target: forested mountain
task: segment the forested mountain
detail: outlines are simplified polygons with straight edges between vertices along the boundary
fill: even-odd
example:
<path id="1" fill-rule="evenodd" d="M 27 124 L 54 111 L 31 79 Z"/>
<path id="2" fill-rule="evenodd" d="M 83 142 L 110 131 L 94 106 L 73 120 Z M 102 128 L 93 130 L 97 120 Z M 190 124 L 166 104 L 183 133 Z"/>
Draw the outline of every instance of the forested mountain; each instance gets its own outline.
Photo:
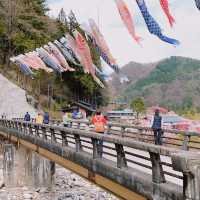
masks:
<path id="1" fill-rule="evenodd" d="M 113 97 L 119 96 L 121 94 L 128 88 L 131 83 L 131 85 L 134 84 L 138 80 L 145 77 L 156 67 L 156 63 L 145 64 L 133 62 L 129 62 L 131 63 L 126 64 L 121 70 L 120 74 L 116 74 L 114 73 L 111 75 L 112 81 L 108 83 L 110 87 L 113 95 Z M 127 77 L 128 79 L 122 83 L 122 82 L 123 77 Z"/>
<path id="2" fill-rule="evenodd" d="M 132 74 L 137 78 L 127 85 L 126 85 L 125 89 L 121 89 L 121 93 L 118 93 L 118 98 L 128 100 L 129 102 L 134 98 L 138 97 L 143 97 L 147 105 L 159 105 L 174 109 L 175 110 L 180 110 L 186 108 L 191 108 L 193 107 L 199 109 L 200 107 L 200 61 L 193 59 L 181 57 L 170 57 L 172 58 L 165 59 L 155 64 L 154 68 L 149 68 L 141 78 L 141 70 L 138 69 L 138 73 L 135 69 L 135 66 L 132 70 Z M 131 65 L 129 68 L 129 73 L 126 75 L 130 75 L 131 71 Z M 122 71 L 125 75 L 125 71 L 122 67 Z M 112 81 L 112 87 L 116 88 Z M 138 68 L 142 66 L 138 65 Z"/>
<path id="3" fill-rule="evenodd" d="M 32 95 L 40 100 L 41 95 L 47 96 L 49 90 L 48 86 L 53 87 L 53 96 L 57 106 L 65 105 L 70 101 L 71 101 L 76 94 L 83 98 L 92 97 L 94 93 L 98 98 L 97 104 L 101 104 L 103 97 L 102 92 L 98 85 L 94 82 L 92 77 L 88 74 L 84 74 L 82 68 L 69 64 L 76 69 L 76 72 L 71 73 L 67 72 L 58 77 L 54 74 L 49 75 L 43 71 L 37 72 L 34 80 L 26 77 L 20 73 L 17 67 L 12 65 L 9 61 L 10 57 L 34 50 L 35 48 L 40 47 L 49 42 L 62 37 L 65 33 L 69 32 L 71 34 L 70 24 L 68 22 L 67 24 L 68 18 L 64 24 L 58 20 L 52 19 L 47 15 L 48 8 L 45 0 L 1 0 L 0 3 L 0 73 L 1 73 L 8 78 L 23 87 Z M 92 52 L 93 62 L 100 67 L 100 61 L 98 53 L 89 44 Z M 76 27 L 81 33 L 81 30 L 77 21 Z"/>

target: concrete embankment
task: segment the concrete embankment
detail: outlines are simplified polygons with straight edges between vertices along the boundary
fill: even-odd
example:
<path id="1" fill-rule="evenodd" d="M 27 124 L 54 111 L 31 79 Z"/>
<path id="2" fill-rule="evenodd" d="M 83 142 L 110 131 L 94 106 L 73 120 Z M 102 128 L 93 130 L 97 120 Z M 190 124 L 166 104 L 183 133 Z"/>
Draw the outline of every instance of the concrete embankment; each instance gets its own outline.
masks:
<path id="1" fill-rule="evenodd" d="M 5 114 L 7 118 L 23 117 L 26 112 L 28 111 L 31 115 L 31 116 L 35 116 L 36 111 L 35 110 L 35 109 L 28 104 L 26 100 L 25 91 L 14 84 L 0 74 L 0 116 L 1 118 L 2 114 Z"/>

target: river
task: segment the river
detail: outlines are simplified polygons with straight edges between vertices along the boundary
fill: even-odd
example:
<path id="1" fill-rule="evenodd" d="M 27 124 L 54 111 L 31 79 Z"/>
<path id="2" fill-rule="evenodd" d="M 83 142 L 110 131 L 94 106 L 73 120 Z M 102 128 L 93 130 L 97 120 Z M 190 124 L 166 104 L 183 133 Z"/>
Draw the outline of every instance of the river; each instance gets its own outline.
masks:
<path id="1" fill-rule="evenodd" d="M 117 198 L 102 189 L 69 171 L 57 165 L 54 166 L 54 163 L 25 148 L 21 147 L 17 149 L 14 145 L 6 144 L 0 145 L 0 200 L 30 200 L 28 199 L 37 200 L 117 200 Z"/>

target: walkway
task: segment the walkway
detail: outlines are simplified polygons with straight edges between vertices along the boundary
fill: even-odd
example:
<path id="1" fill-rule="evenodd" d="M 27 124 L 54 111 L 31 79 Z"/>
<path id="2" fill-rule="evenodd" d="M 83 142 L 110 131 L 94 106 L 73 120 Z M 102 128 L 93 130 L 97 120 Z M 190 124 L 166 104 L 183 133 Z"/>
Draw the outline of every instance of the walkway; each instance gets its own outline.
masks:
<path id="1" fill-rule="evenodd" d="M 122 131 L 113 131 L 114 127 L 119 130 L 118 124 L 108 126 L 111 135 L 103 135 L 84 130 L 81 130 L 83 126 L 83 122 L 76 122 L 76 128 L 74 127 L 75 123 L 72 123 L 72 128 L 65 128 L 53 125 L 48 126 L 31 123 L 26 123 L 19 121 L 0 120 L 0 130 L 2 135 L 31 149 L 99 185 L 109 190 L 118 196 L 128 200 L 136 200 L 145 199 L 162 200 L 166 199 L 171 200 L 184 200 L 188 199 L 195 200 L 200 200 L 199 181 L 199 164 L 200 166 L 199 153 L 192 151 L 183 151 L 177 148 L 160 146 L 157 146 L 140 140 L 148 140 L 152 136 L 145 137 L 142 132 L 141 127 L 127 127 L 121 126 Z M 104 141 L 104 148 L 103 157 L 100 155 L 98 143 L 99 139 Z M 128 132 L 126 129 L 137 130 L 135 134 Z M 185 139 L 183 143 L 184 148 L 189 146 Z M 185 134 L 186 139 L 191 137 Z M 139 141 L 133 138 L 138 138 Z"/>

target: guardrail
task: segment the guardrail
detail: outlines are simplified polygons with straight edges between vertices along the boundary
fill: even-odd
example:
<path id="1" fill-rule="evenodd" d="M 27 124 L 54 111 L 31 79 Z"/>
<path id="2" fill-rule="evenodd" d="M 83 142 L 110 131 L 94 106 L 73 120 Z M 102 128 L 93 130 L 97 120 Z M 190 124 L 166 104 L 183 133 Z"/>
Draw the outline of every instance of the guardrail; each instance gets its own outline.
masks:
<path id="1" fill-rule="evenodd" d="M 162 139 L 163 141 L 163 145 L 167 146 L 171 146 L 182 149 L 183 150 L 200 150 L 200 134 L 195 132 L 188 132 L 177 130 L 162 129 L 163 133 Z M 107 127 L 107 131 L 109 134 L 118 135 L 139 141 L 150 143 L 154 143 L 154 135 L 152 129 L 149 127 L 144 127 L 127 124 L 115 123 L 108 123 Z M 88 120 L 69 120 L 68 123 L 68 127 L 70 127 L 80 129 L 89 128 L 87 127 L 91 125 Z M 57 125 L 59 125 L 58 126 L 62 124 L 62 120 L 51 120 L 50 124 Z M 18 118 L 17 118 L 13 120 L 18 120 L 20 121 L 24 119 Z M 31 120 L 34 122 L 34 119 Z"/>
<path id="2" fill-rule="evenodd" d="M 67 128 L 55 125 L 43 125 L 19 121 L 5 120 L 0 120 L 0 130 L 14 135 L 19 138 L 25 139 L 35 144 L 43 146 L 51 151 L 55 151 L 58 146 L 62 149 L 62 155 L 66 147 L 73 148 L 73 153 L 71 155 L 66 151 L 67 159 L 71 160 L 76 163 L 80 164 L 89 169 L 122 185 L 131 190 L 140 194 L 149 199 L 157 199 L 161 200 L 163 199 L 174 200 L 178 199 L 191 200 L 200 200 L 200 182 L 199 178 L 200 170 L 200 154 L 196 152 L 189 152 L 170 147 L 159 146 L 134 140 L 136 137 L 126 135 L 127 134 L 126 129 L 131 128 L 144 131 L 150 131 L 150 129 L 146 128 L 131 126 L 120 126 L 124 132 L 120 132 L 112 133 L 112 135 L 104 135 L 85 130 L 81 130 L 82 125 L 88 125 L 88 122 L 78 121 L 71 121 L 71 128 Z M 100 151 L 99 141 L 104 141 L 103 150 L 103 155 Z M 90 160 L 83 161 L 83 152 L 89 156 Z M 108 125 L 110 131 L 112 131 L 112 127 L 118 127 L 117 123 Z M 47 142 L 50 146 L 45 146 Z M 95 164 L 94 160 L 99 161 Z"/>

